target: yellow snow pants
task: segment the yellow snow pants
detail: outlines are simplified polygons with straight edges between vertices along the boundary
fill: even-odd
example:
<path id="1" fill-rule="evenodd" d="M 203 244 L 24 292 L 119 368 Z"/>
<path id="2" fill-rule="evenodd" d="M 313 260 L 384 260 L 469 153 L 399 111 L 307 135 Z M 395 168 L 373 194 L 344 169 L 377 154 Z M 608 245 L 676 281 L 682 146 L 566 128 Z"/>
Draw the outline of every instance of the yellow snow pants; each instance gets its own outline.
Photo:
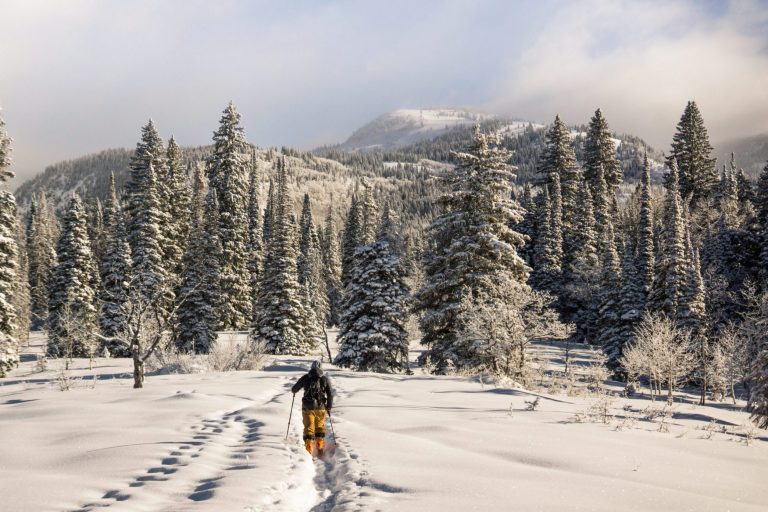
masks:
<path id="1" fill-rule="evenodd" d="M 324 438 L 326 433 L 325 428 L 325 417 L 326 413 L 325 409 L 302 409 L 302 413 L 304 429 L 303 438 L 305 440 L 313 440 L 316 438 Z"/>

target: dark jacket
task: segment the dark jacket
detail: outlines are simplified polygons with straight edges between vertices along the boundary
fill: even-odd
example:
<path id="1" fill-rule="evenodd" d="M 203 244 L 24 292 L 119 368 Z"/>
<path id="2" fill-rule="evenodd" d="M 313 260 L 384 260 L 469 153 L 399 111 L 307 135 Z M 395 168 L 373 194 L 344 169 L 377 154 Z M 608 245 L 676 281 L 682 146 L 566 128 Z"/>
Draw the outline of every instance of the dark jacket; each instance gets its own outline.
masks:
<path id="1" fill-rule="evenodd" d="M 330 382 L 327 376 L 313 369 L 299 379 L 297 383 L 291 388 L 294 394 L 304 388 L 304 394 L 302 400 L 302 407 L 305 409 L 331 409 L 333 404 L 333 397 Z"/>

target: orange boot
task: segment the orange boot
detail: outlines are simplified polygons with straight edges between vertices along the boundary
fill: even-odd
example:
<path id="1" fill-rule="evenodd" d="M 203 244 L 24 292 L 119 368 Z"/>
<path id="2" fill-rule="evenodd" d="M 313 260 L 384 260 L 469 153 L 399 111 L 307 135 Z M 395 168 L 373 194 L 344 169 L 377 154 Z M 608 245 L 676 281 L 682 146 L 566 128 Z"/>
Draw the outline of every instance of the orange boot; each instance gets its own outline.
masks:
<path id="1" fill-rule="evenodd" d="M 307 451 L 308 451 L 310 455 L 313 455 L 314 444 L 314 440 L 310 439 L 306 439 L 305 442 L 305 447 Z"/>
<path id="2" fill-rule="evenodd" d="M 318 457 L 323 457 L 324 453 L 324 439 L 322 438 L 317 438 L 317 449 Z"/>

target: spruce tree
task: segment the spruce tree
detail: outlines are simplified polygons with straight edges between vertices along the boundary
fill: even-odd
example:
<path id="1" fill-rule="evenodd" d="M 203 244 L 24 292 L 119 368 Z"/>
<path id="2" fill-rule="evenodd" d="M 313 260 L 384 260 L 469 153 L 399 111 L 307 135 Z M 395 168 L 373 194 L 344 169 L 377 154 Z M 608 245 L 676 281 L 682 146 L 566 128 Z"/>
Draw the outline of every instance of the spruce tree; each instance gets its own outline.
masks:
<path id="1" fill-rule="evenodd" d="M 393 234 L 390 216 L 385 212 L 375 243 L 358 247 L 355 252 L 353 274 L 349 285 L 346 290 L 339 330 L 339 352 L 333 363 L 360 371 L 369 371 L 386 373 L 408 371 L 408 334 L 406 329 L 409 307 L 409 290 L 405 280 L 405 273 L 397 255 L 393 253 L 390 244 Z"/>
<path id="2" fill-rule="evenodd" d="M 599 260 L 597 250 L 597 235 L 595 231 L 595 220 L 592 199 L 588 184 L 582 180 L 576 203 L 577 209 L 574 224 L 575 229 L 573 233 L 574 250 L 564 272 L 565 282 L 564 314 L 577 326 L 577 336 L 585 341 L 593 343 L 596 337 L 597 317 L 599 306 L 594 296 L 598 289 L 600 270 Z"/>
<path id="3" fill-rule="evenodd" d="M 29 271 L 29 283 L 32 315 L 31 322 L 31 329 L 36 330 L 42 328 L 48 316 L 48 284 L 51 278 L 53 269 L 56 265 L 56 245 L 59 234 L 58 222 L 53 207 L 49 203 L 45 194 L 41 193 L 28 220 L 27 243 Z"/>
<path id="4" fill-rule="evenodd" d="M 339 241 L 335 230 L 333 220 L 332 211 L 330 207 L 325 220 L 325 228 L 323 231 L 322 243 L 326 292 L 329 304 L 328 326 L 338 325 L 342 306 L 343 288 L 341 280 L 341 267 Z"/>
<path id="5" fill-rule="evenodd" d="M 376 232 L 379 221 L 378 214 L 378 207 L 375 200 L 373 190 L 371 186 L 363 183 L 365 189 L 361 206 L 361 216 L 362 222 L 357 241 L 357 246 L 372 244 L 376 238 Z"/>
<path id="6" fill-rule="evenodd" d="M 559 217 L 557 207 L 559 203 L 550 199 L 548 187 L 544 186 L 540 199 L 537 222 L 538 226 L 535 247 L 533 272 L 531 276 L 531 284 L 538 289 L 556 293 L 561 290 L 562 266 L 562 230 L 557 228 L 562 224 L 558 221 Z M 555 180 L 552 186 L 559 197 L 559 178 L 555 176 Z"/>
<path id="7" fill-rule="evenodd" d="M 18 249 L 16 241 L 18 234 L 18 222 L 15 198 L 13 194 L 6 190 L 0 190 L 0 368 L 0 377 L 5 377 L 8 371 L 16 367 L 19 361 L 19 348 L 16 321 L 15 293 L 18 286 Z M 4 121 L 0 117 L 0 183 L 4 183 L 15 176 L 10 169 L 11 162 L 10 151 L 11 138 L 6 134 Z"/>
<path id="8" fill-rule="evenodd" d="M 131 249 L 133 286 L 137 288 L 142 299 L 154 305 L 166 308 L 172 299 L 172 291 L 169 287 L 167 269 L 164 263 L 162 248 L 166 242 L 163 231 L 165 219 L 158 194 L 155 172 L 155 164 L 162 168 L 165 164 L 165 148 L 151 120 L 149 124 L 142 128 L 142 138 L 138 143 L 130 165 L 131 171 L 126 193 L 127 236 Z"/>
<path id="9" fill-rule="evenodd" d="M 87 233 L 87 223 L 84 205 L 78 196 L 74 195 L 65 216 L 57 249 L 58 262 L 49 285 L 48 354 L 57 357 L 92 357 L 96 348 L 96 309 L 94 305 L 95 291 L 91 284 L 96 270 Z"/>
<path id="10" fill-rule="evenodd" d="M 299 226 L 300 230 L 299 255 L 297 267 L 299 284 L 301 285 L 305 299 L 305 304 L 314 316 L 311 325 L 318 328 L 327 324 L 329 312 L 329 304 L 326 289 L 324 274 L 324 264 L 320 241 L 311 212 L 311 205 L 309 195 L 305 194 Z M 321 334 L 317 332 L 313 334 Z"/>
<path id="11" fill-rule="evenodd" d="M 220 221 L 219 217 L 220 207 L 215 189 L 211 187 L 205 197 L 205 204 L 201 209 L 200 200 L 196 201 L 193 219 L 193 237 L 189 241 L 184 259 L 184 270 L 177 312 L 178 326 L 176 330 L 176 346 L 183 352 L 196 354 L 209 352 L 216 341 L 216 331 L 219 324 L 219 301 L 222 300 L 220 270 L 222 247 L 219 237 Z"/>
<path id="12" fill-rule="evenodd" d="M 107 202 L 108 217 L 109 221 L 106 227 L 106 251 L 101 263 L 101 300 L 98 323 L 103 336 L 114 340 L 123 336 L 126 330 L 127 308 L 130 293 L 131 273 L 131 252 L 127 239 L 126 224 L 122 210 L 117 200 L 113 182 L 111 192 Z M 130 347 L 120 342 L 110 340 L 105 347 L 112 357 L 130 357 Z"/>
<path id="13" fill-rule="evenodd" d="M 13 293 L 13 300 L 16 317 L 16 329 L 15 334 L 16 338 L 19 343 L 26 343 L 29 337 L 31 322 L 31 302 L 28 270 L 29 266 L 28 261 L 28 253 L 26 239 L 26 230 L 22 228 L 23 223 L 17 212 L 16 234 L 17 254 L 17 269 Z"/>
<path id="14" fill-rule="evenodd" d="M 578 227 L 575 220 L 578 213 L 577 196 L 582 179 L 582 173 L 577 164 L 571 136 L 568 129 L 558 115 L 546 136 L 546 145 L 542 156 L 540 169 L 546 182 L 551 188 L 554 183 L 555 176 L 559 177 L 561 194 L 560 205 L 562 224 L 563 250 L 563 264 L 567 267 L 577 248 L 577 233 Z M 554 190 L 550 189 L 553 202 L 553 213 L 558 209 Z"/>
<path id="15" fill-rule="evenodd" d="M 252 332 L 253 338 L 264 342 L 268 351 L 277 354 L 307 355 L 313 353 L 316 343 L 311 336 L 316 329 L 310 325 L 310 315 L 302 301 L 302 290 L 298 281 L 296 231 L 297 227 L 292 214 L 285 167 L 280 164 L 274 200 L 274 213 L 272 231 L 267 248 L 264 271 L 258 292 L 258 306 Z"/>
<path id="16" fill-rule="evenodd" d="M 222 295 L 219 304 L 219 321 L 221 329 L 242 329 L 249 325 L 253 308 L 251 297 L 250 277 L 247 266 L 249 253 L 247 249 L 248 236 L 247 197 L 249 182 L 247 156 L 248 148 L 240 122 L 240 115 L 236 110 L 231 102 L 223 112 L 219 128 L 214 134 L 214 143 L 213 154 L 207 159 L 209 186 L 216 190 L 219 207 L 219 239 L 222 246 L 222 254 L 220 264 L 220 291 Z"/>
<path id="17" fill-rule="evenodd" d="M 706 309 L 706 293 L 701 272 L 701 265 L 698 250 L 693 247 L 691 240 L 690 230 L 686 228 L 686 254 L 687 268 L 685 286 L 678 310 L 678 322 L 680 326 L 689 329 L 695 337 L 699 336 L 703 337 L 706 329 L 707 314 Z"/>
<path id="18" fill-rule="evenodd" d="M 670 168 L 675 161 L 678 169 L 678 184 L 680 196 L 685 199 L 692 197 L 692 206 L 697 206 L 704 200 L 713 196 L 718 182 L 718 173 L 715 165 L 716 159 L 711 157 L 712 147 L 700 112 L 695 102 L 689 101 L 677 126 L 670 152 L 666 159 L 666 165 Z M 666 185 L 670 187 L 670 175 L 666 174 Z"/>
<path id="19" fill-rule="evenodd" d="M 347 216 L 343 235 L 342 246 L 342 265 L 341 278 L 343 286 L 347 286 L 351 278 L 354 255 L 356 249 L 362 236 L 363 222 L 362 208 L 357 199 L 356 195 L 353 194 Z"/>
<path id="20" fill-rule="evenodd" d="M 428 347 L 421 359 L 433 361 L 438 372 L 444 372 L 452 367 L 473 368 L 485 363 L 472 341 L 461 337 L 461 307 L 467 294 L 492 302 L 504 303 L 505 297 L 495 295 L 499 289 L 528 292 L 527 282 L 529 269 L 516 251 L 524 245 L 524 236 L 510 228 L 522 221 L 524 213 L 518 204 L 510 198 L 510 189 L 514 175 L 508 163 L 511 153 L 499 147 L 499 136 L 480 133 L 480 128 L 476 125 L 473 130 L 473 140 L 467 151 L 455 154 L 458 164 L 447 180 L 451 190 L 440 198 L 444 211 L 429 227 L 428 232 L 432 249 L 425 257 L 425 284 L 418 294 L 417 310 L 423 313 L 420 323 L 423 334 L 422 343 Z"/>
<path id="21" fill-rule="evenodd" d="M 651 185 L 650 178 L 650 166 L 646 154 L 644 160 L 643 175 L 641 185 L 637 251 L 637 273 L 638 281 L 644 297 L 643 302 L 645 302 L 651 291 L 654 279 L 655 258 L 654 241 L 654 223 L 650 189 Z"/>
<path id="22" fill-rule="evenodd" d="M 174 137 L 170 137 L 166 154 L 167 167 L 165 185 L 167 189 L 167 203 L 163 203 L 168 216 L 164 232 L 165 245 L 163 249 L 164 260 L 169 273 L 170 285 L 174 290 L 179 286 L 182 269 L 182 261 L 186 246 L 189 230 L 190 200 L 190 191 L 186 168 L 183 164 L 181 149 L 176 142 Z M 160 196 L 161 202 L 164 196 Z"/>
<path id="23" fill-rule="evenodd" d="M 222 246 L 218 237 L 220 222 L 219 215 L 220 207 L 214 187 L 209 188 L 203 205 L 203 195 L 202 174 L 196 173 L 194 180 L 194 193 L 192 201 L 192 227 L 184 258 L 184 267 L 177 309 L 175 343 L 179 350 L 186 353 L 208 353 L 217 339 L 216 331 L 219 323 L 218 312 L 221 298 L 219 265 L 221 260 Z"/>
<path id="24" fill-rule="evenodd" d="M 598 175 L 601 168 L 605 180 L 607 193 L 613 194 L 622 180 L 622 170 L 617 159 L 616 148 L 606 121 L 600 109 L 597 109 L 588 126 L 584 146 L 584 176 L 590 187 L 593 196 L 597 201 Z"/>
<path id="25" fill-rule="evenodd" d="M 251 319 L 255 318 L 256 313 L 258 289 L 260 279 L 263 271 L 264 259 L 264 239 L 262 225 L 262 212 L 258 201 L 259 187 L 259 183 L 255 161 L 255 157 L 252 152 L 249 183 L 248 202 L 248 245 L 249 251 L 248 266 L 250 277 L 252 304 Z"/>
<path id="26" fill-rule="evenodd" d="M 517 230 L 522 234 L 526 236 L 526 243 L 520 251 L 520 255 L 526 262 L 529 266 L 534 267 L 534 260 L 537 224 L 536 220 L 537 216 L 536 205 L 532 195 L 532 189 L 529 182 L 524 185 L 521 202 L 521 206 L 525 211 L 523 221 L 517 226 Z"/>
<path id="27" fill-rule="evenodd" d="M 682 203 L 678 186 L 678 170 L 674 159 L 671 165 L 668 182 L 668 188 L 664 205 L 664 217 L 666 221 L 661 234 L 659 247 L 656 256 L 656 265 L 654 273 L 654 283 L 649 300 L 651 307 L 654 311 L 659 311 L 674 319 L 678 318 L 678 307 L 686 285 L 686 274 L 687 266 L 685 244 L 685 227 Z"/>
<path id="28" fill-rule="evenodd" d="M 602 306 L 601 315 L 609 320 L 609 325 L 603 325 L 601 336 L 604 351 L 607 357 L 606 366 L 617 376 L 623 378 L 625 375 L 620 362 L 626 347 L 632 343 L 635 337 L 635 330 L 644 310 L 646 294 L 642 287 L 642 282 L 635 262 L 636 258 L 631 244 L 625 242 L 621 260 L 621 287 L 617 297 L 612 297 L 617 303 L 615 310 L 610 303 L 606 303 Z"/>

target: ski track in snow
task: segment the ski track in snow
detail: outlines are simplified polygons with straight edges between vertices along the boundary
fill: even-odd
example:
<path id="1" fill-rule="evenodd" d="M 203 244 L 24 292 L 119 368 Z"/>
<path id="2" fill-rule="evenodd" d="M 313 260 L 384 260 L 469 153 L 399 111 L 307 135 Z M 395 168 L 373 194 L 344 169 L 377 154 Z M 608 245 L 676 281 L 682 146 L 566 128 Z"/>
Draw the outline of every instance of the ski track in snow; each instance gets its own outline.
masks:
<path id="1" fill-rule="evenodd" d="M 265 424 L 256 418 L 270 408 L 284 413 L 288 406 L 286 389 L 281 389 L 260 406 L 247 405 L 238 409 L 210 414 L 183 428 L 187 439 L 170 448 L 164 456 L 137 472 L 123 484 L 105 490 L 100 498 L 84 502 L 79 508 L 65 508 L 66 512 L 123 511 L 185 511 L 202 509 L 205 503 L 225 493 L 251 496 L 253 504 L 240 509 L 250 512 L 272 511 L 345 512 L 376 510 L 372 506 L 383 501 L 388 493 L 401 491 L 372 480 L 357 452 L 346 448 L 346 441 L 343 436 L 334 439 L 329 430 L 329 442 L 337 444 L 333 455 L 326 459 L 311 460 L 303 445 L 300 406 L 296 405 L 288 440 L 269 441 L 260 431 Z M 275 482 L 265 487 L 253 486 L 246 473 L 261 467 L 275 467 L 271 457 L 281 458 L 281 471 L 271 470 Z M 337 388 L 337 395 L 350 396 L 343 389 Z M 261 451 L 257 460 L 250 457 L 257 449 Z M 245 473 L 245 478 L 234 478 L 235 473 Z M 228 395 L 241 400 L 251 400 L 240 396 Z M 262 453 L 266 447 L 271 448 L 268 454 Z M 343 422 L 342 418 L 334 416 L 337 422 Z"/>
<path id="2" fill-rule="evenodd" d="M 655 424 L 641 422 L 620 432 L 608 424 L 575 424 L 570 418 L 590 405 L 590 398 L 542 394 L 485 384 L 459 377 L 408 376 L 355 373 L 329 367 L 337 403 L 332 415 L 337 447 L 330 459 L 313 461 L 303 447 L 300 396 L 296 400 L 286 440 L 286 425 L 292 400 L 290 387 L 309 366 L 309 358 L 277 358 L 265 371 L 150 376 L 145 390 L 131 390 L 130 360 L 74 361 L 73 388 L 63 394 L 57 387 L 58 361 L 45 371 L 34 370 L 34 347 L 29 347 L 20 368 L 0 386 L 0 438 L 8 440 L 0 454 L 0 509 L 16 512 L 124 512 L 308 512 L 505 510 L 512 494 L 520 510 L 610 512 L 618 502 L 630 512 L 652 510 L 765 511 L 766 439 L 761 433 L 749 448 L 734 434 L 719 430 L 704 438 L 702 434 L 712 422 L 736 431 L 748 416 L 726 404 L 677 403 L 671 434 L 659 433 Z M 637 412 L 652 405 L 643 397 L 621 400 Z M 531 395 L 546 398 L 535 413 L 523 410 Z M 551 345 L 536 348 L 551 361 L 560 355 Z M 38 349 L 43 338 L 35 337 Z"/>

